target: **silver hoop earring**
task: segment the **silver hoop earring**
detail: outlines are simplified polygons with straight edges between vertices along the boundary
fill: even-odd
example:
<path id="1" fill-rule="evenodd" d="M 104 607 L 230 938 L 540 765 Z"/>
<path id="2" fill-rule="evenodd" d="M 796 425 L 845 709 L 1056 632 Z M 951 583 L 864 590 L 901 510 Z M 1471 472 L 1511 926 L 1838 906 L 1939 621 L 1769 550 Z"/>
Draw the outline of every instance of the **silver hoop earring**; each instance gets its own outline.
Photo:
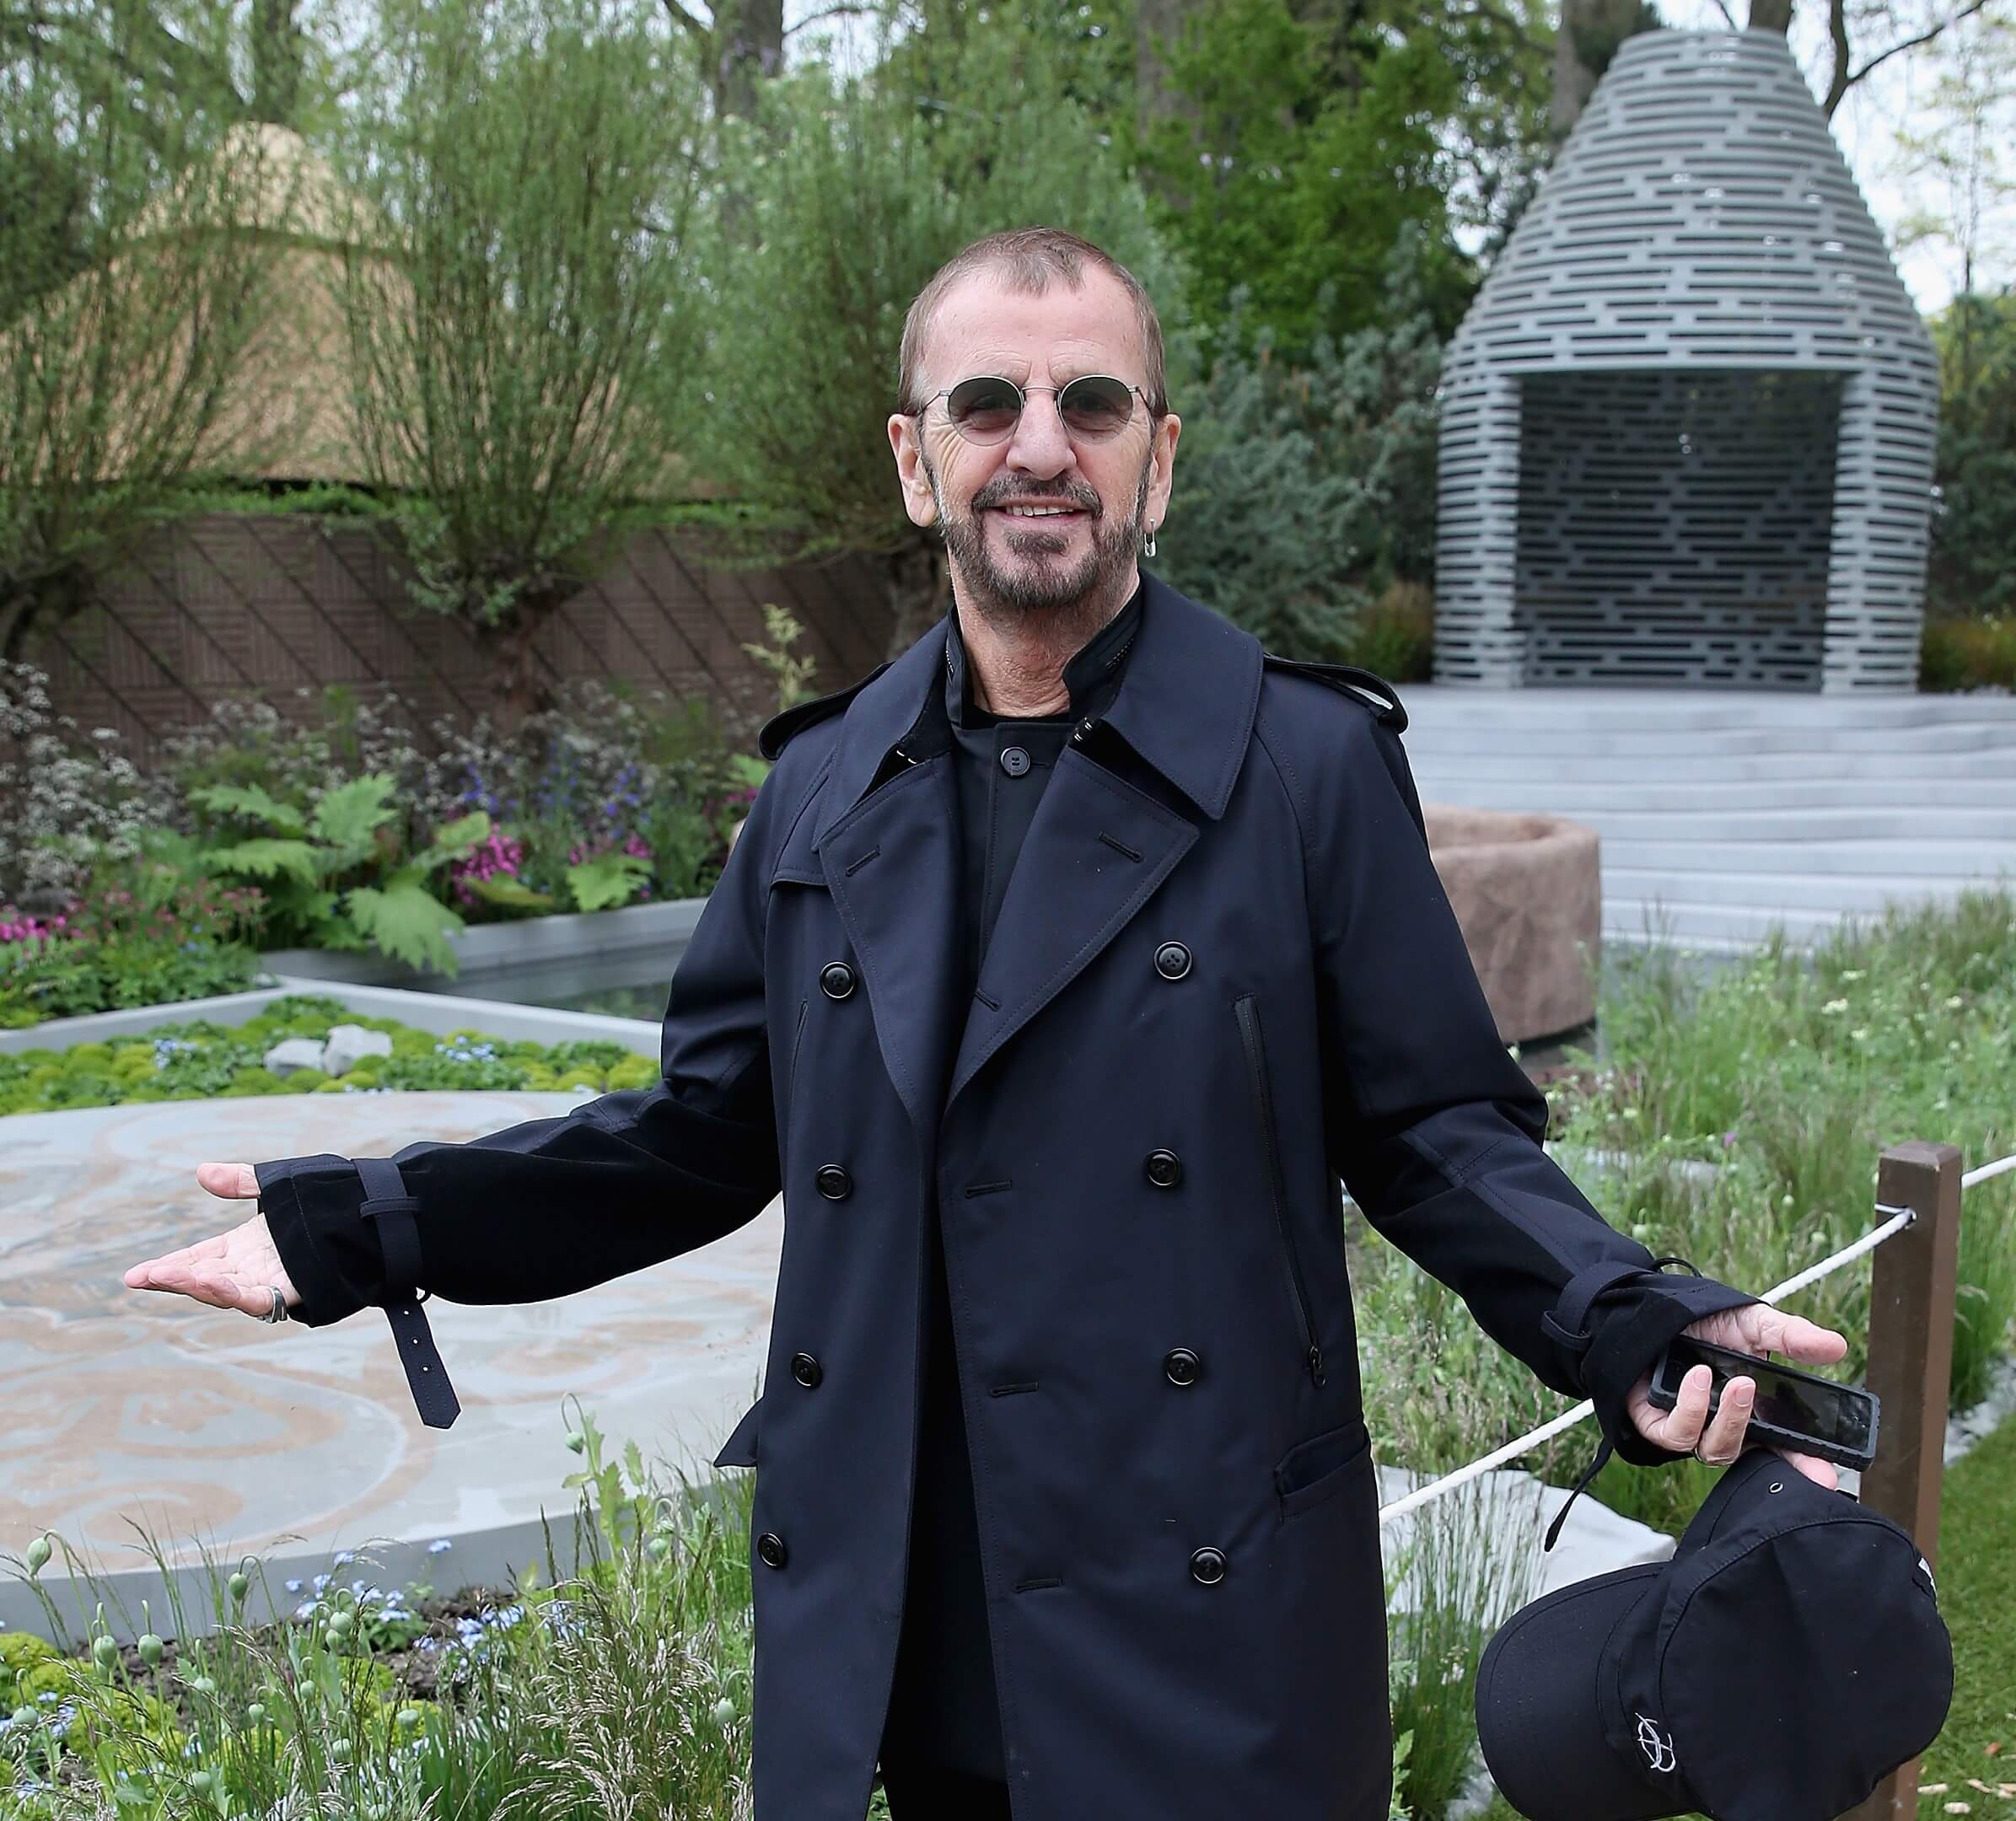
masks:
<path id="1" fill-rule="evenodd" d="M 1157 548 L 1154 527 L 1148 527 L 1142 550 L 1142 554 L 1147 557 L 1154 557 Z"/>

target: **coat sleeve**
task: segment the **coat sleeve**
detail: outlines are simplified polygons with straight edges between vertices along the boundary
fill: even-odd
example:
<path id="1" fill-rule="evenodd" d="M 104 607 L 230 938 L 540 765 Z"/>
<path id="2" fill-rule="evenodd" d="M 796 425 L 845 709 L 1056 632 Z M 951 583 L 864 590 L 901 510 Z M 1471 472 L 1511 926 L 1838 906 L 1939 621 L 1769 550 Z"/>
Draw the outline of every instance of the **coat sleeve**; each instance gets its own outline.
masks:
<path id="1" fill-rule="evenodd" d="M 661 1033 L 661 1078 L 653 1088 L 611 1091 L 555 1117 L 536 1119 L 465 1142 L 417 1141 L 390 1154 L 416 1200 L 422 1287 L 451 1301 L 491 1305 L 565 1296 L 704 1245 L 751 1220 L 775 1195 L 780 1182 L 765 1011 L 762 958 L 769 835 L 777 812 L 775 771 L 764 785 L 673 976 Z M 282 1264 L 302 1297 L 289 1319 L 321 1327 L 386 1300 L 384 1260 L 374 1223 L 358 1214 L 365 1195 L 357 1168 L 342 1156 L 319 1154 L 255 1163 L 260 1199 Z"/>
<path id="2" fill-rule="evenodd" d="M 1323 760 L 1290 782 L 1303 798 L 1326 1099 L 1326 1147 L 1333 1166 L 1375 1229 L 1463 1297 L 1482 1328 L 1556 1390 L 1593 1399 L 1601 1429 L 1621 1458 L 1643 1466 L 1677 1458 L 1637 1432 L 1626 1397 L 1676 1333 L 1699 1317 L 1758 1299 L 1707 1277 L 1664 1271 L 1644 1246 L 1610 1226 L 1544 1148 L 1547 1102 L 1503 1045 L 1420 825 L 1419 800 L 1397 732 L 1361 708 L 1336 703 L 1325 720 L 1336 736 Z"/>

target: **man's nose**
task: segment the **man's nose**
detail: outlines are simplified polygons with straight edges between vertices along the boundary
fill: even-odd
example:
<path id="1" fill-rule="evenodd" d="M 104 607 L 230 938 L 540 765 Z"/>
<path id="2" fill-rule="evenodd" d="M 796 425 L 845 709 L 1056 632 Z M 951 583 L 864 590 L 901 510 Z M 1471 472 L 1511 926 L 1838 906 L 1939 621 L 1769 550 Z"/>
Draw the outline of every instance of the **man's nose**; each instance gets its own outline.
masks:
<path id="1" fill-rule="evenodd" d="M 1057 477 L 1075 467 L 1075 449 L 1062 422 L 1055 392 L 1045 389 L 1028 392 L 1004 460 L 1008 465 L 1046 480 Z"/>

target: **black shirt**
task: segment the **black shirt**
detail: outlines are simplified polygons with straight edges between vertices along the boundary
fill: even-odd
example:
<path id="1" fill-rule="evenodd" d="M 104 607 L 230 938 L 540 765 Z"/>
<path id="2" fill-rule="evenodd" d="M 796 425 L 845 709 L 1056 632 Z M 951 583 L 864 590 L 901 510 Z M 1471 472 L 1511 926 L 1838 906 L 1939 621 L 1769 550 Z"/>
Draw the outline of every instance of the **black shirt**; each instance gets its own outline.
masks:
<path id="1" fill-rule="evenodd" d="M 918 1458 L 902 1632 L 883 1747 L 883 1756 L 1003 1781 L 1005 1773 L 965 1432 L 958 1391 L 942 1237 L 937 1220 L 931 1222 Z M 1117 692 L 1124 659 L 1140 624 L 1142 596 L 1138 585 L 1126 605 L 1063 668 L 1071 711 L 1056 717 L 1006 717 L 976 706 L 955 607 L 948 615 L 944 708 L 951 726 L 963 862 L 961 917 L 968 1002 L 1013 868 L 1044 789 L 1078 717 L 1103 713 Z"/>

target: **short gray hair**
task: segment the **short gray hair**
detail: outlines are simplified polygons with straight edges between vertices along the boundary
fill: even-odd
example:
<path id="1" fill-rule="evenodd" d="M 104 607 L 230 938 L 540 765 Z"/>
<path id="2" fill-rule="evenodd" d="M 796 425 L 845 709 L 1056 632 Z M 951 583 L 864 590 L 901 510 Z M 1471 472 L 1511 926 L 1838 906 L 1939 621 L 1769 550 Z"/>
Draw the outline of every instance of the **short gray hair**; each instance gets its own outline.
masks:
<path id="1" fill-rule="evenodd" d="M 939 268 L 912 302 L 906 314 L 900 345 L 897 409 L 911 416 L 922 411 L 925 401 L 918 396 L 922 348 L 933 317 L 943 296 L 965 277 L 986 268 L 1003 272 L 1011 291 L 1027 295 L 1043 295 L 1054 278 L 1079 290 L 1087 266 L 1106 271 L 1119 282 L 1133 303 L 1146 371 L 1144 389 L 1152 419 L 1159 420 L 1168 411 L 1164 342 L 1158 314 L 1144 287 L 1129 270 L 1094 244 L 1066 231 L 1043 226 L 1001 231 L 972 242 Z"/>

